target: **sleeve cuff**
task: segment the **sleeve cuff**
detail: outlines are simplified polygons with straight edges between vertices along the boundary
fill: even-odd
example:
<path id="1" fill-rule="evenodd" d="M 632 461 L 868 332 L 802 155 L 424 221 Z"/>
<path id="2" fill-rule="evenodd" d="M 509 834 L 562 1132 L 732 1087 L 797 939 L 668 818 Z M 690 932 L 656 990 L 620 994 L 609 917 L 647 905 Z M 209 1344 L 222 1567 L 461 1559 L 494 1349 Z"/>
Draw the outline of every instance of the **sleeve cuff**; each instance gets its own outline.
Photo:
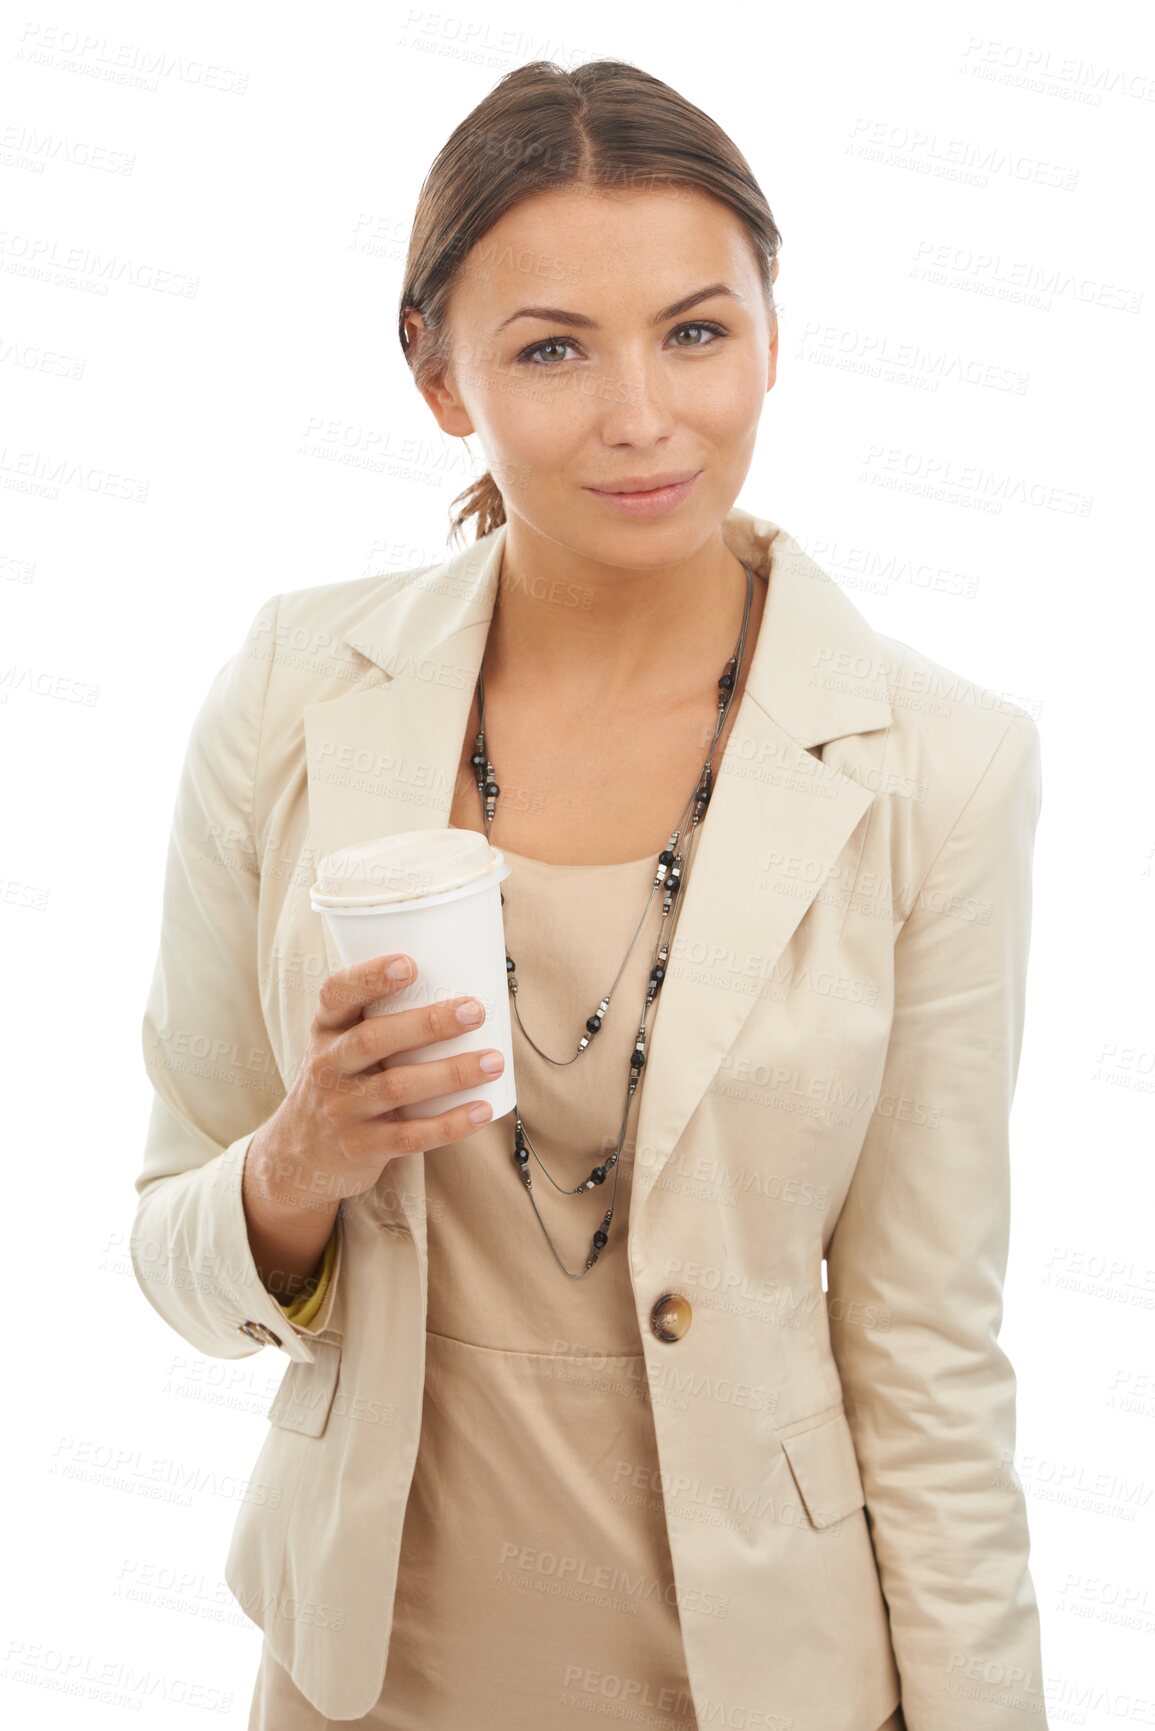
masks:
<path id="1" fill-rule="evenodd" d="M 286 1319 L 298 1326 L 306 1326 L 312 1322 L 322 1306 L 330 1281 L 335 1260 L 338 1237 L 338 1226 L 336 1222 L 325 1246 L 319 1271 L 291 1301 L 278 1300 L 284 1310 Z"/>

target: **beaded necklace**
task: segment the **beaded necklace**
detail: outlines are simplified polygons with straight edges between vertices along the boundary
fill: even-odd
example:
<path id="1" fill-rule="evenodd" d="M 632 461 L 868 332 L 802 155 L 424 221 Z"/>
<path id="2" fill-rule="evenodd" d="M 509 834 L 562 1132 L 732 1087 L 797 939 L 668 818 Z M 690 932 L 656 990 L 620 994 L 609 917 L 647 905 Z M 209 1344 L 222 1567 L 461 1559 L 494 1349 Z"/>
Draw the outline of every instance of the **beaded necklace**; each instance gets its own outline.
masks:
<path id="1" fill-rule="evenodd" d="M 576 1061 L 594 1040 L 609 1010 L 613 992 L 631 954 L 656 891 L 663 890 L 661 919 L 634 1048 L 616 1149 L 574 1187 L 559 1185 L 539 1158 L 515 1104 L 513 1160 L 556 1261 L 568 1277 L 581 1278 L 591 1270 L 606 1245 L 614 1213 L 619 1161 L 631 1107 L 646 1060 L 646 1018 L 664 980 L 671 943 L 681 906 L 678 892 L 683 889 L 698 830 L 713 791 L 712 770 L 714 754 L 734 693 L 745 644 L 755 581 L 750 566 L 743 560 L 747 583 L 742 623 L 735 650 L 718 682 L 718 716 L 707 756 L 692 793 L 659 858 L 640 922 L 614 983 L 585 1022 L 585 1029 L 571 1058 L 554 1060 L 531 1040 L 522 1023 L 517 1003 L 518 983 L 514 959 L 506 952 L 507 981 L 514 1015 L 534 1050 L 546 1061 L 563 1068 Z M 590 1250 L 581 1270 L 571 1270 L 562 1262 L 534 1197 L 529 1155 L 561 1194 L 580 1195 L 601 1185 L 613 1170 L 609 1206 L 592 1238 Z M 482 803 L 484 832 L 489 837 L 500 789 L 486 744 L 484 724 L 484 672 L 480 669 L 477 682 L 479 726 L 471 759 Z M 680 844 L 689 812 L 690 830 L 684 854 Z"/>

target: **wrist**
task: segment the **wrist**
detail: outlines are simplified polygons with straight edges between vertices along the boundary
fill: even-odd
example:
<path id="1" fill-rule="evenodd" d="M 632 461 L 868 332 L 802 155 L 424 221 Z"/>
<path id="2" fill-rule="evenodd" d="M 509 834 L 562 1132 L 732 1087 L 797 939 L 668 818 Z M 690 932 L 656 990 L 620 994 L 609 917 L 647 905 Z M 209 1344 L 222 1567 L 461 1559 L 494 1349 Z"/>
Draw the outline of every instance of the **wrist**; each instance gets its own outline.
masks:
<path id="1" fill-rule="evenodd" d="M 271 1120 L 252 1137 L 244 1168 L 244 1188 L 247 1200 L 269 1224 L 290 1230 L 296 1226 L 304 1227 L 312 1238 L 322 1225 L 327 1235 L 337 1215 L 341 1198 L 332 1194 L 331 1183 L 303 1162 L 288 1155 L 269 1132 Z"/>

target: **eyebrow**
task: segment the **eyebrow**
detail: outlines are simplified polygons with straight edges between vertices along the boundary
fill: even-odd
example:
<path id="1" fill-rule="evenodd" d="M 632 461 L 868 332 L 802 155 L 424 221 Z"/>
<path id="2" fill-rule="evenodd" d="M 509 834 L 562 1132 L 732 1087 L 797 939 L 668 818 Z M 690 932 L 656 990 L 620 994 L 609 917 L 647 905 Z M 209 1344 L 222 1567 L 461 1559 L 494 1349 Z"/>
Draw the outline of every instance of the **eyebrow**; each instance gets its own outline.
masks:
<path id="1" fill-rule="evenodd" d="M 584 329 L 599 329 L 597 322 L 587 315 L 555 307 L 532 306 L 522 308 L 507 317 L 495 328 L 494 335 L 519 318 L 533 318 Z M 725 283 L 715 283 L 693 292 L 655 313 L 649 321 L 651 325 L 658 325 L 692 308 L 705 300 L 719 296 L 728 296 L 741 302 L 745 298 Z"/>

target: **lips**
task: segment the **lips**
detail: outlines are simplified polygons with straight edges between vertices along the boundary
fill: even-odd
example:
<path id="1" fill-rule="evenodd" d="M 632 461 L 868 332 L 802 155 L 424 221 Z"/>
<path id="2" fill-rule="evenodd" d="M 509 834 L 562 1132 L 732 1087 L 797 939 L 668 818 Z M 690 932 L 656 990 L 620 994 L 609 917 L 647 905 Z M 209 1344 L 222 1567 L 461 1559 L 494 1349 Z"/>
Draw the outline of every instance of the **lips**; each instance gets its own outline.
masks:
<path id="1" fill-rule="evenodd" d="M 668 472 L 646 477 L 626 477 L 614 483 L 600 486 L 591 486 L 589 490 L 618 496 L 656 492 L 668 487 L 680 485 L 690 480 L 698 471 L 689 470 Z"/>
<path id="2" fill-rule="evenodd" d="M 604 488 L 587 488 L 601 503 L 602 510 L 616 514 L 620 518 L 643 519 L 659 519 L 678 509 L 690 495 L 702 471 L 680 472 L 676 479 L 668 480 L 663 476 L 621 478 L 612 490 Z"/>

